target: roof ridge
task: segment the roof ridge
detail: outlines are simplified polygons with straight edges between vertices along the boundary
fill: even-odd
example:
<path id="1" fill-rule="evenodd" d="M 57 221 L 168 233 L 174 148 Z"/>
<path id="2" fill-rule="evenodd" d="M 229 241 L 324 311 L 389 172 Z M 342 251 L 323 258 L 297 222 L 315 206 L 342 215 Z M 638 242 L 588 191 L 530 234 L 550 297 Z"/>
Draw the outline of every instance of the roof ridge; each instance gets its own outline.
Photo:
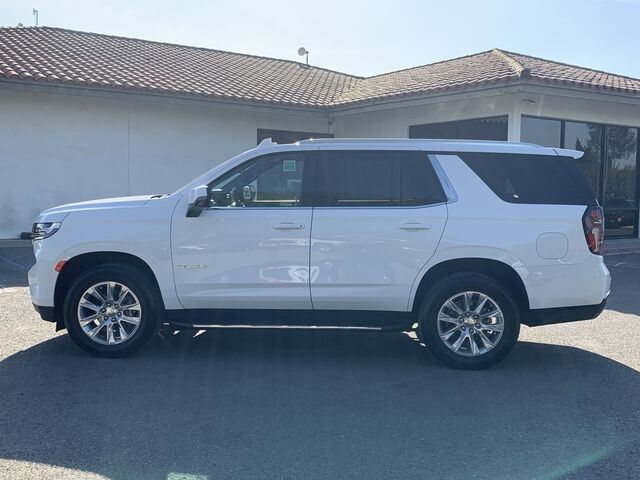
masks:
<path id="1" fill-rule="evenodd" d="M 531 73 L 530 68 L 524 66 L 519 62 L 508 54 L 512 52 L 507 52 L 497 48 L 492 48 L 491 52 L 500 59 L 509 65 L 520 78 L 525 78 L 530 77 Z"/>
<path id="2" fill-rule="evenodd" d="M 311 68 L 349 77 L 353 79 L 364 79 L 365 77 L 359 76 L 322 67 L 312 65 L 308 65 L 297 61 L 260 55 L 244 53 L 205 47 L 188 45 L 168 42 L 116 35 L 78 30 L 60 27 L 48 26 L 45 25 L 41 26 L 9 27 L 0 27 L 0 30 L 49 30 L 79 34 L 119 39 L 177 47 L 189 49 L 201 50 L 261 59 L 285 62 L 305 68 Z"/>
<path id="3" fill-rule="evenodd" d="M 586 70 L 593 72 L 605 74 L 628 79 L 636 81 L 640 81 L 640 77 L 631 77 L 633 76 L 619 74 L 603 70 L 568 63 L 554 60 L 550 60 L 546 58 L 504 50 L 500 49 L 501 52 L 508 56 L 511 55 L 517 55 L 525 57 L 532 59 L 539 60 L 557 65 L 561 65 L 579 69 Z"/>
<path id="4" fill-rule="evenodd" d="M 441 60 L 437 61 L 416 66 L 403 68 L 371 76 L 365 77 L 358 77 L 364 80 L 367 80 L 379 77 L 397 73 L 405 71 L 417 69 L 425 67 L 458 60 L 472 57 L 492 52 L 490 49 L 485 51 L 477 52 L 453 58 Z"/>

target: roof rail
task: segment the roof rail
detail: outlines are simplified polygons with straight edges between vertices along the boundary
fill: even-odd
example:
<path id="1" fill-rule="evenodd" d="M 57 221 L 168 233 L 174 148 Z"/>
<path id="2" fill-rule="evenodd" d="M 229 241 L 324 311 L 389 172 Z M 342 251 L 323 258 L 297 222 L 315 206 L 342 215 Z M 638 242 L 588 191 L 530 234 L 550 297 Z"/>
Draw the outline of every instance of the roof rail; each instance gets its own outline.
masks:
<path id="1" fill-rule="evenodd" d="M 274 142 L 271 137 L 270 137 L 263 139 L 258 145 L 257 147 L 260 148 L 276 145 L 277 145 L 277 142 Z"/>

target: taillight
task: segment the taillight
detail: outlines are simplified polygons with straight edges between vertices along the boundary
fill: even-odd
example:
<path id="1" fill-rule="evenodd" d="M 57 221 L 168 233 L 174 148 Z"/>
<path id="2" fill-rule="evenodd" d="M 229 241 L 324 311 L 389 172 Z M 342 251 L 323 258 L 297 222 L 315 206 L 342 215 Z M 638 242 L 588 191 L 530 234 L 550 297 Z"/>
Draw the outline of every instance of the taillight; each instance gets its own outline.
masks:
<path id="1" fill-rule="evenodd" d="M 604 238 L 604 216 L 602 207 L 596 206 L 591 206 L 586 209 L 582 219 L 584 231 L 587 244 L 590 251 L 595 254 L 602 255 L 602 251 Z"/>

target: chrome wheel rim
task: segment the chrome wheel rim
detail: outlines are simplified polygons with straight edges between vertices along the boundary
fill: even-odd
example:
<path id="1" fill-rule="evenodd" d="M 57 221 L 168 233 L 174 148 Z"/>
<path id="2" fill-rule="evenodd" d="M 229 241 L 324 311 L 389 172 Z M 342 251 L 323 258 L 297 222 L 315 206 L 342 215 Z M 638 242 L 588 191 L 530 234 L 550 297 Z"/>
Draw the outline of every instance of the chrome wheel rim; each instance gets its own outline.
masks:
<path id="1" fill-rule="evenodd" d="M 438 333 L 441 340 L 455 354 L 468 357 L 475 357 L 485 354 L 497 346 L 503 336 L 504 328 L 504 315 L 497 302 L 485 294 L 473 291 L 465 291 L 452 296 L 443 304 L 438 313 L 437 321 Z"/>
<path id="2" fill-rule="evenodd" d="M 142 309 L 138 298 L 130 288 L 121 283 L 113 281 L 103 281 L 90 286 L 82 295 L 77 308 L 77 315 L 80 326 L 85 334 L 94 342 L 104 345 L 115 345 L 123 343 L 130 339 L 138 330 L 142 317 Z"/>

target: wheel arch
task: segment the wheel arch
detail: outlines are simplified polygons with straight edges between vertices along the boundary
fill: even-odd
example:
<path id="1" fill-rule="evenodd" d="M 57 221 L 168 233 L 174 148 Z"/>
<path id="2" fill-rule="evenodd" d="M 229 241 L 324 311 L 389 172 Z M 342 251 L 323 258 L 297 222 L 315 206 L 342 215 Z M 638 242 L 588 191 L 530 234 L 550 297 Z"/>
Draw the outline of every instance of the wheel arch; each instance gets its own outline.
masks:
<path id="1" fill-rule="evenodd" d="M 90 268 L 101 265 L 110 264 L 121 264 L 138 269 L 148 280 L 162 302 L 161 309 L 165 308 L 163 299 L 157 278 L 150 266 L 144 260 L 137 256 L 132 254 L 114 251 L 102 251 L 100 252 L 92 252 L 79 254 L 67 260 L 57 278 L 54 293 L 54 316 L 56 323 L 56 330 L 64 329 L 63 312 L 64 299 L 67 292 L 74 280 L 80 273 Z"/>
<path id="2" fill-rule="evenodd" d="M 471 257 L 446 260 L 436 264 L 429 268 L 422 277 L 418 286 L 411 304 L 413 312 L 417 312 L 426 293 L 431 286 L 440 279 L 455 273 L 464 273 L 469 272 L 485 274 L 498 281 L 511 291 L 522 313 L 529 311 L 529 301 L 525 285 L 521 277 L 513 267 L 501 261 L 493 259 Z"/>

